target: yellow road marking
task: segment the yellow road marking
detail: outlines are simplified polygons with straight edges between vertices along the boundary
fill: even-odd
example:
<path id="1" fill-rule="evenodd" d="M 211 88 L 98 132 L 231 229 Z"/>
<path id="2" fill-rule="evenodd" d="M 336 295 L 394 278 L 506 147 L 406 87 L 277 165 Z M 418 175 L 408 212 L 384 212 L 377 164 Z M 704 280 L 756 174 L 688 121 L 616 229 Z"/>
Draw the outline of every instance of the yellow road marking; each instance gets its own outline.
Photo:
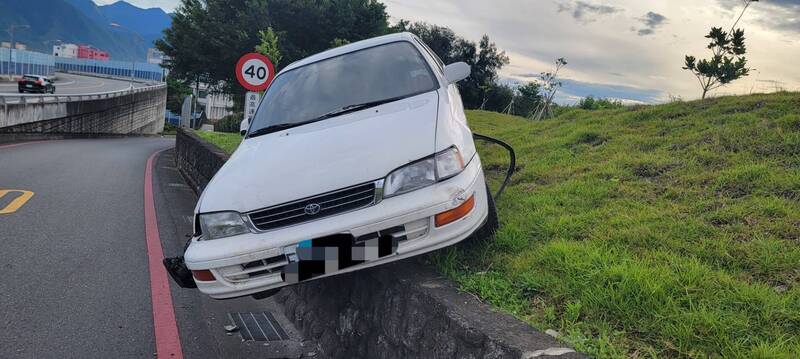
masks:
<path id="1" fill-rule="evenodd" d="M 20 193 L 20 195 L 9 203 L 5 208 L 0 209 L 0 214 L 8 214 L 16 212 L 20 208 L 34 195 L 34 192 L 22 190 L 6 190 L 0 189 L 0 198 L 4 197 L 7 194 L 12 193 Z"/>

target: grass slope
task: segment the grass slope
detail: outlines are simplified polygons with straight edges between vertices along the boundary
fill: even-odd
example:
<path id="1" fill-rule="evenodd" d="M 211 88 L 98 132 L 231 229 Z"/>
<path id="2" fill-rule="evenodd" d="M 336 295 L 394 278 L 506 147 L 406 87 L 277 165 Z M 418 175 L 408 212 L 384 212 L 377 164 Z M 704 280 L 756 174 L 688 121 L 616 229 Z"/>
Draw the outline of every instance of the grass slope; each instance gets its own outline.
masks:
<path id="1" fill-rule="evenodd" d="M 574 110 L 542 123 L 490 112 L 472 111 L 468 115 L 473 131 L 506 140 L 516 148 L 519 171 L 498 204 L 502 225 L 495 239 L 471 249 L 447 249 L 433 258 L 440 269 L 458 281 L 464 289 L 542 329 L 559 329 L 565 340 L 596 357 L 797 358 L 800 354 L 800 142 L 800 93 L 780 93 L 594 112 Z M 496 179 L 507 160 L 499 149 L 479 147 L 488 175 Z"/>
<path id="2" fill-rule="evenodd" d="M 210 131 L 195 131 L 195 134 L 207 141 L 212 143 L 220 147 L 224 151 L 229 154 L 233 153 L 233 152 L 238 146 L 242 139 L 242 136 L 238 133 L 208 132 Z"/>
<path id="3" fill-rule="evenodd" d="M 595 357 L 799 358 L 800 354 L 800 93 L 781 93 L 592 112 L 574 110 L 551 120 L 537 122 L 490 112 L 468 111 L 472 130 L 510 142 L 517 151 L 519 171 L 498 204 L 502 226 L 494 239 L 468 249 L 462 247 L 443 250 L 431 259 L 464 289 L 543 330 L 551 328 L 562 332 L 566 341 Z M 478 145 L 490 182 L 496 185 L 507 162 L 500 148 Z M 230 152 L 239 144 L 239 134 L 198 133 Z"/>

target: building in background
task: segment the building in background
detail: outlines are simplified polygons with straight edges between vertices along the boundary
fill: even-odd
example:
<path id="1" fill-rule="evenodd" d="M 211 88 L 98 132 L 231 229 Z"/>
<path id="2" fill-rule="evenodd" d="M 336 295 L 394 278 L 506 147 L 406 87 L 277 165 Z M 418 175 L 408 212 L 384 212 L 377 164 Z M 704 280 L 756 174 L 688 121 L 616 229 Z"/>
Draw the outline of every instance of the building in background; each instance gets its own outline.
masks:
<path id="1" fill-rule="evenodd" d="M 197 99 L 197 104 L 202 108 L 195 110 L 198 112 L 203 111 L 207 119 L 211 121 L 219 120 L 228 115 L 234 113 L 230 110 L 234 105 L 232 97 L 226 94 L 209 92 L 209 86 L 205 83 L 199 83 L 199 93 L 197 93 L 193 86 L 192 91 Z"/>
<path id="2" fill-rule="evenodd" d="M 109 56 L 108 52 L 100 50 L 95 48 L 90 45 L 78 45 L 78 59 L 89 59 L 105 61 L 109 61 Z"/>
<path id="3" fill-rule="evenodd" d="M 147 53 L 147 63 L 154 64 L 162 64 L 165 56 L 164 53 L 154 48 L 148 48 Z"/>
<path id="4" fill-rule="evenodd" d="M 54 56 L 68 58 L 78 58 L 78 45 L 72 44 L 60 44 L 53 46 L 53 51 L 52 55 Z"/>
<path id="5" fill-rule="evenodd" d="M 15 49 L 24 51 L 27 50 L 27 45 L 23 43 L 17 42 L 15 42 Z M 11 48 L 11 43 L 7 41 L 2 41 L 4 42 L 0 42 L 0 48 Z"/>

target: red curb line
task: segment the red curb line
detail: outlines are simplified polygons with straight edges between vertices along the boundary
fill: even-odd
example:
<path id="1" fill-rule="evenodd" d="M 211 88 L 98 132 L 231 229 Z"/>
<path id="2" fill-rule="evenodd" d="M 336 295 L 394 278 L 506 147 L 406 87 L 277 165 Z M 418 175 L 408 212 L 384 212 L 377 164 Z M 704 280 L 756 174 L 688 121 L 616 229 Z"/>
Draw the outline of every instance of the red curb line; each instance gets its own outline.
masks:
<path id="1" fill-rule="evenodd" d="M 144 209 L 145 229 L 150 279 L 153 319 L 157 358 L 169 358 L 182 359 L 183 355 L 167 274 L 162 262 L 164 257 L 158 227 L 153 192 L 152 170 L 154 158 L 164 150 L 159 150 L 148 158 L 145 171 L 144 194 Z"/>

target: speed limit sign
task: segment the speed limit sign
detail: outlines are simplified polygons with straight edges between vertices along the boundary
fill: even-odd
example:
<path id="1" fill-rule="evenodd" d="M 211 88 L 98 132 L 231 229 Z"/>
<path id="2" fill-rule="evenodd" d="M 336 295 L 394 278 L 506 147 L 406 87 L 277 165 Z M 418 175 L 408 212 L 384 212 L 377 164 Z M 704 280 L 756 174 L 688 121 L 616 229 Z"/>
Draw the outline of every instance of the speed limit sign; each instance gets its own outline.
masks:
<path id="1" fill-rule="evenodd" d="M 247 53 L 238 60 L 236 67 L 236 75 L 238 80 L 242 86 L 251 91 L 263 91 L 268 87 L 275 75 L 274 67 L 270 60 L 265 56 L 257 53 Z"/>

